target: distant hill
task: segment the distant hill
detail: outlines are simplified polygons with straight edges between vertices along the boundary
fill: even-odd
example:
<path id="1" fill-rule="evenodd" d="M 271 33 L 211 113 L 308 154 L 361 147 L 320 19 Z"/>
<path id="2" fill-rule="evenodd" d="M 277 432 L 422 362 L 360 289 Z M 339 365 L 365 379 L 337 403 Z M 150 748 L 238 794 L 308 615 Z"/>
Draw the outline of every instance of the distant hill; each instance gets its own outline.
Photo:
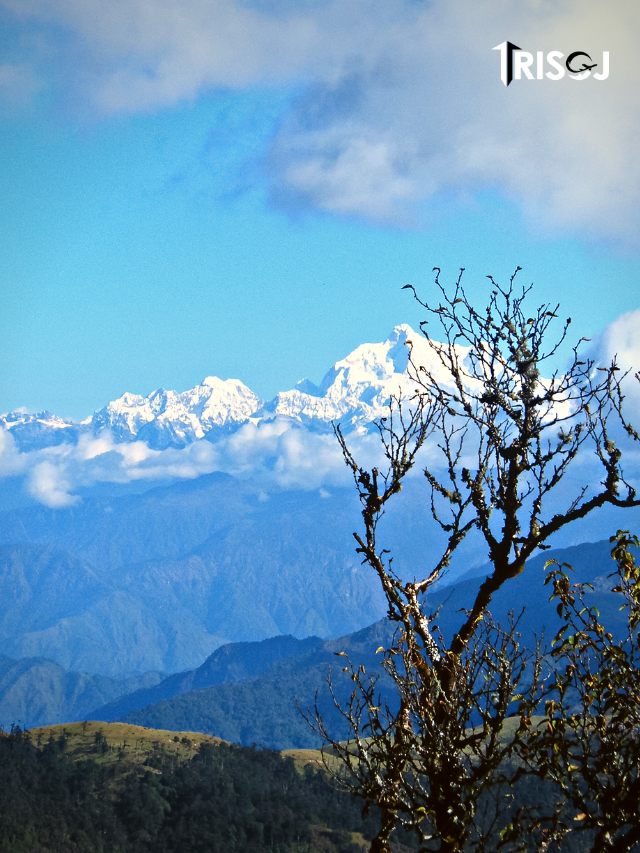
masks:
<path id="1" fill-rule="evenodd" d="M 142 676 L 120 681 L 106 677 L 77 672 L 68 672 L 55 662 L 42 658 L 27 658 L 16 661 L 0 654 L 0 727 L 8 730 L 15 724 L 28 728 L 49 724 L 64 723 L 85 718 L 90 711 L 98 705 L 141 688 L 148 688 L 162 680 L 162 673 L 150 672 Z"/>
<path id="2" fill-rule="evenodd" d="M 65 668 L 121 678 L 149 670 L 176 671 L 195 668 L 218 647 L 228 642 L 261 640 L 279 634 L 337 636 L 363 627 L 384 614 L 384 604 L 377 580 L 357 559 L 350 535 L 358 520 L 357 498 L 342 492 L 335 495 L 301 492 L 265 494 L 254 486 L 223 475 L 215 475 L 150 491 L 143 494 L 88 500 L 80 506 L 58 510 L 35 507 L 0 514 L 0 611 L 0 652 L 15 658 L 41 656 L 57 661 Z"/>
<path id="3" fill-rule="evenodd" d="M 260 675 L 237 682 L 229 682 L 179 695 L 142 709 L 129 712 L 121 718 L 123 722 L 156 728 L 185 729 L 195 723 L 195 729 L 234 742 L 246 745 L 257 744 L 276 749 L 313 748 L 320 746 L 322 741 L 311 730 L 299 712 L 296 699 L 302 710 L 313 708 L 317 691 L 321 708 L 336 736 L 346 732 L 339 715 L 333 707 L 326 685 L 326 677 L 330 666 L 336 695 L 343 701 L 351 692 L 352 682 L 342 671 L 344 658 L 335 656 L 337 652 L 344 651 L 373 674 L 377 667 L 376 648 L 390 640 L 393 629 L 385 619 L 365 629 L 338 640 L 324 642 L 320 646 L 274 663 Z"/>
<path id="4" fill-rule="evenodd" d="M 235 683 L 230 679 L 225 683 L 176 695 L 152 705 L 130 711 L 121 718 L 127 723 L 170 729 L 194 729 L 244 744 L 258 743 L 277 749 L 318 747 L 321 742 L 302 717 L 298 709 L 313 708 L 317 693 L 319 706 L 334 737 L 339 738 L 347 734 L 344 721 L 334 708 L 326 683 L 328 668 L 332 666 L 332 682 L 336 697 L 343 704 L 351 693 L 352 683 L 341 671 L 343 658 L 335 658 L 336 651 L 345 651 L 354 663 L 364 665 L 368 672 L 379 672 L 375 649 L 390 642 L 394 626 L 385 619 L 368 628 L 337 640 L 326 642 L 276 662 L 261 674 Z M 518 627 L 524 643 L 532 646 L 536 635 L 552 638 L 559 624 L 555 603 L 549 601 L 550 589 L 543 586 L 545 561 L 551 558 L 574 565 L 576 580 L 591 582 L 595 588 L 589 598 L 596 601 L 604 622 L 614 633 L 624 625 L 624 617 L 619 610 L 619 599 L 610 592 L 613 582 L 607 577 L 614 568 L 608 541 L 585 544 L 539 556 L 529 562 L 523 574 L 509 583 L 495 595 L 491 610 L 496 620 L 504 623 L 510 610 L 520 619 Z M 470 605 L 480 582 L 480 578 L 472 578 L 433 593 L 429 598 L 433 611 L 442 606 L 437 624 L 445 637 L 451 637 L 461 622 L 460 610 Z M 178 683 L 164 681 L 158 688 L 138 693 L 136 699 L 141 701 Z M 383 675 L 379 685 L 392 704 L 394 691 L 388 692 L 388 683 Z M 134 700 L 132 695 L 122 700 L 122 707 Z M 227 652 L 231 658 L 236 650 Z M 182 685 L 189 683 L 183 676 Z"/>
<path id="5" fill-rule="evenodd" d="M 137 493 L 90 496 L 76 506 L 54 509 L 41 506 L 24 507 L 0 513 L 0 653 L 13 658 L 45 657 L 68 669 L 122 679 L 148 671 L 179 672 L 196 668 L 217 648 L 231 642 L 258 641 L 277 635 L 335 637 L 358 631 L 386 614 L 386 607 L 376 574 L 359 561 L 352 534 L 361 524 L 359 500 L 351 487 L 316 491 L 264 489 L 260 484 L 218 473 Z M 428 485 L 423 477 L 408 478 L 404 490 L 380 524 L 380 544 L 394 554 L 394 567 L 405 578 L 429 569 L 444 537 L 429 515 Z M 461 548 L 444 583 L 457 580 L 463 572 L 477 573 L 486 559 L 486 545 L 470 535 Z"/>
<path id="6" fill-rule="evenodd" d="M 291 636 L 278 636 L 258 642 L 233 643 L 220 647 L 197 669 L 172 675 L 151 686 L 144 686 L 101 707 L 94 707 L 89 714 L 91 719 L 112 721 L 122 717 L 129 712 L 191 691 L 226 683 L 235 683 L 261 674 L 280 660 L 303 655 L 321 648 L 323 641 L 315 637 L 299 640 Z"/>
<path id="7" fill-rule="evenodd" d="M 8 729 L 12 723 L 33 726 L 84 719 L 121 720 L 171 729 L 188 729 L 209 732 L 229 740 L 249 744 L 255 742 L 279 748 L 314 747 L 320 742 L 298 714 L 296 696 L 303 708 L 312 707 L 318 687 L 320 702 L 338 732 L 339 720 L 328 701 L 325 679 L 331 664 L 335 686 L 343 700 L 351 688 L 340 672 L 343 659 L 335 657 L 335 651 L 343 651 L 373 672 L 378 662 L 374 650 L 390 641 L 394 626 L 383 619 L 367 628 L 330 642 L 313 636 L 303 640 L 290 636 L 278 636 L 262 641 L 225 644 L 212 653 L 198 668 L 164 676 L 158 670 L 124 680 L 65 669 L 54 661 L 35 656 L 17 660 L 0 655 L 0 725 Z M 518 627 L 527 643 L 546 626 L 546 636 L 550 639 L 557 624 L 555 606 L 548 601 L 549 589 L 543 586 L 543 566 L 549 555 L 576 566 L 576 578 L 593 582 L 599 608 L 606 623 L 613 627 L 620 624 L 619 602 L 609 593 L 611 582 L 606 576 L 613 570 L 609 543 L 604 541 L 551 552 L 531 560 L 523 574 L 494 596 L 492 611 L 503 622 L 510 609 L 519 614 L 524 606 Z M 43 576 L 30 576 L 35 592 L 50 597 L 54 611 L 58 593 L 61 598 L 60 606 L 75 594 L 91 602 L 92 591 L 103 588 L 83 563 L 70 563 L 80 582 L 67 590 L 62 583 L 68 563 L 62 561 L 62 575 L 57 588 L 53 574 L 50 588 L 44 579 L 63 557 L 42 546 L 34 564 L 42 569 Z M 460 609 L 470 604 L 481 579 L 472 577 L 434 592 L 428 597 L 432 610 L 443 604 L 437 625 L 446 637 L 460 625 Z M 5 589 L 11 589 L 10 578 L 24 591 L 22 617 L 26 623 L 46 616 L 46 601 L 26 594 L 18 556 L 11 551 L 14 574 L 5 575 Z M 105 655 L 118 653 L 105 635 Z M 73 624 L 72 617 L 65 617 L 66 624 Z M 72 599 L 65 606 L 74 607 Z"/>

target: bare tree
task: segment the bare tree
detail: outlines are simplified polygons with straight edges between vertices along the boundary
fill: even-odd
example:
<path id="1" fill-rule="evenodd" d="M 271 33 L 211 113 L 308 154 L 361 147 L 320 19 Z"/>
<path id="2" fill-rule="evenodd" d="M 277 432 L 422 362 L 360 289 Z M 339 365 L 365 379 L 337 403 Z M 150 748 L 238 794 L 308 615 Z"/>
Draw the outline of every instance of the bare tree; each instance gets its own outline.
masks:
<path id="1" fill-rule="evenodd" d="M 396 686 L 397 702 L 390 707 L 377 701 L 377 683 L 349 663 L 354 690 L 349 707 L 339 707 L 353 731 L 347 745 L 330 739 L 318 714 L 315 724 L 346 768 L 341 780 L 366 802 L 380 807 L 383 827 L 370 848 L 377 853 L 388 852 L 390 834 L 398 823 L 419 833 L 423 850 L 462 851 L 469 842 L 485 850 L 488 836 L 479 831 L 476 813 L 480 794 L 490 795 L 500 780 L 505 759 L 527 729 L 525 717 L 507 745 L 500 735 L 526 664 L 513 622 L 505 631 L 492 623 L 488 610 L 494 592 L 523 571 L 526 561 L 556 532 L 606 504 L 622 508 L 640 505 L 621 468 L 621 452 L 612 437 L 610 421 L 622 415 L 621 374 L 615 362 L 601 369 L 579 353 L 583 338 L 571 349 L 568 367 L 543 379 L 545 369 L 565 342 L 570 322 L 550 341 L 550 328 L 560 306 L 543 305 L 532 312 L 526 306 L 531 287 L 515 288 L 517 269 L 506 288 L 490 279 L 492 288 L 487 307 L 481 312 L 471 304 L 461 284 L 462 272 L 450 294 L 440 283 L 440 269 L 435 279 L 440 301 L 436 306 L 413 295 L 428 314 L 421 328 L 444 382 L 431 367 L 409 360 L 414 396 L 391 399 L 389 415 L 378 424 L 387 470 L 366 470 L 357 463 L 338 425 L 334 428 L 360 496 L 365 531 L 354 534 L 362 560 L 376 571 L 387 599 L 389 618 L 399 624 L 394 645 L 384 651 L 384 667 Z M 393 569 L 392 556 L 376 543 L 379 520 L 428 441 L 439 450 L 439 464 L 430 461 L 423 470 L 431 489 L 431 514 L 446 535 L 446 545 L 422 577 L 404 580 Z M 479 531 L 486 545 L 492 569 L 449 643 L 435 631 L 424 593 L 442 576 L 457 548 L 471 531 Z M 595 489 L 585 484 L 560 510 L 550 514 L 549 500 L 576 458 L 590 447 L 602 468 L 602 479 Z M 533 655 L 528 682 L 533 696 L 540 676 L 540 655 Z M 431 337 L 430 320 L 438 323 L 440 341 Z M 628 434 L 636 437 L 631 426 L 623 421 Z"/>
<path id="2" fill-rule="evenodd" d="M 349 726 L 351 734 L 347 742 L 336 741 L 329 733 L 319 713 L 311 723 L 330 745 L 325 752 L 325 765 L 342 785 L 382 811 L 382 829 L 372 844 L 371 851 L 388 851 L 390 835 L 397 825 L 417 834 L 423 850 L 459 850 L 470 844 L 479 851 L 494 851 L 501 840 L 500 831 L 514 820 L 503 799 L 510 796 L 514 746 L 520 742 L 519 719 L 506 720 L 520 698 L 515 690 L 522 688 L 530 705 L 540 687 L 541 657 L 538 649 L 532 654 L 523 648 L 512 616 L 505 631 L 486 614 L 474 637 L 457 660 L 452 690 L 444 692 L 437 668 L 425 662 L 418 645 L 401 632 L 384 654 L 382 665 L 396 691 L 396 702 L 382 700 L 378 677 L 368 677 L 363 667 L 348 662 L 343 671 L 349 673 L 356 687 L 345 707 L 334 697 L 335 706 Z M 510 835 L 518 842 L 521 837 L 514 828 Z M 505 723 L 510 724 L 509 736 L 505 736 Z"/>

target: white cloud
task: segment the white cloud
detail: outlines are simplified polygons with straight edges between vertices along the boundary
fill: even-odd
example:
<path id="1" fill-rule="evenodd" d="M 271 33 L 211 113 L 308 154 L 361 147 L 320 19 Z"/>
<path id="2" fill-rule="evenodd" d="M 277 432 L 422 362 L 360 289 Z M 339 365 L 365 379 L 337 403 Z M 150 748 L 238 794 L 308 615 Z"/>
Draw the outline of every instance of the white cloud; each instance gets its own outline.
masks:
<path id="1" fill-rule="evenodd" d="M 160 481 L 170 479 L 189 479 L 217 471 L 244 478 L 251 477 L 268 488 L 315 490 L 327 485 L 347 484 L 350 476 L 343 461 L 337 442 L 332 435 L 319 435 L 283 419 L 259 425 L 246 424 L 233 434 L 213 444 L 205 440 L 197 441 L 181 449 L 151 450 L 145 442 L 115 443 L 110 435 L 104 434 L 96 439 L 83 436 L 77 445 L 63 444 L 38 450 L 19 453 L 10 432 L 0 430 L 0 477 L 23 476 L 28 493 L 41 503 L 53 507 L 73 505 L 79 500 L 75 490 L 104 482 L 125 483 L 133 481 Z M 374 436 L 353 436 L 353 443 L 364 464 L 371 464 L 379 447 Z"/>
<path id="2" fill-rule="evenodd" d="M 335 138 L 325 139 L 321 133 L 308 141 L 306 157 L 295 160 L 285 168 L 280 180 L 309 199 L 314 199 L 314 205 L 333 213 L 348 214 L 363 212 L 371 219 L 387 219 L 391 215 L 397 220 L 406 220 L 408 210 L 407 203 L 419 200 L 420 193 L 416 183 L 410 176 L 398 173 L 398 155 L 402 156 L 393 140 L 386 141 L 379 138 L 368 139 L 341 133 L 342 142 L 337 144 Z"/>
<path id="3" fill-rule="evenodd" d="M 636 376 L 640 369 L 640 309 L 623 314 L 605 328 L 594 344 L 590 355 L 599 365 L 608 365 L 615 359 L 622 371 L 628 374 L 623 381 L 623 389 L 625 396 L 624 406 L 627 417 L 631 419 L 636 429 L 640 431 L 640 383 Z"/>
<path id="4" fill-rule="evenodd" d="M 5 477 L 18 476 L 24 473 L 26 466 L 26 454 L 21 454 L 11 433 L 5 429 L 0 429 L 0 477 Z"/>
<path id="5" fill-rule="evenodd" d="M 615 357 L 620 365 L 626 370 L 633 369 L 640 370 L 640 308 L 622 315 L 608 325 L 601 335 L 597 345 L 597 350 L 603 360 L 610 361 Z"/>
<path id="6" fill-rule="evenodd" d="M 62 72 L 69 86 L 84 90 L 102 113 L 153 109 L 195 97 L 207 87 L 240 87 L 253 84 L 281 83 L 306 64 L 306 56 L 315 37 L 316 23 L 313 16 L 293 12 L 287 16 L 266 15 L 233 0 L 2 0 L 2 5 L 22 19 L 34 19 L 42 24 L 65 27 L 72 38 L 64 41 L 65 57 L 59 57 Z"/>
<path id="7" fill-rule="evenodd" d="M 521 3 L 431 3 L 406 25 L 379 32 L 377 39 L 342 67 L 336 79 L 322 81 L 300 98 L 283 124 L 271 150 L 276 193 L 283 203 L 298 193 L 298 202 L 330 211 L 357 213 L 369 219 L 404 218 L 416 202 L 439 192 L 464 194 L 494 188 L 521 202 L 532 223 L 545 232 L 562 227 L 593 236 L 636 242 L 640 221 L 640 165 L 635 153 L 640 113 L 634 91 L 637 86 L 634 34 L 640 31 L 640 8 L 622 0 L 605 8 L 595 2 Z M 490 49 L 507 38 L 530 52 L 560 50 L 566 55 L 577 47 L 590 51 L 600 62 L 603 49 L 610 52 L 612 70 L 608 80 L 515 81 L 506 89 L 498 78 L 499 55 Z"/>
<path id="8" fill-rule="evenodd" d="M 99 114 L 158 109 L 218 88 L 240 89 L 252 85 L 303 85 L 303 92 L 282 121 L 266 159 L 275 204 L 303 206 L 376 221 L 406 223 L 416 218 L 417 204 L 439 193 L 467 194 L 493 188 L 520 202 L 535 227 L 636 244 L 640 228 L 640 162 L 636 155 L 640 124 L 636 35 L 640 30 L 640 6 L 633 0 L 556 0 L 495 1 L 437 0 L 428 3 L 363 0 L 312 2 L 257 2 L 226 0 L 0 0 L 4 7 L 53 31 L 63 26 L 71 35 L 58 55 L 59 72 L 69 96 L 90 103 Z M 586 50 L 599 62 L 605 49 L 611 54 L 609 80 L 516 80 L 506 89 L 499 79 L 499 54 L 491 49 L 507 38 L 529 52 Z"/>
<path id="9" fill-rule="evenodd" d="M 79 502 L 78 496 L 74 496 L 69 493 L 72 485 L 66 477 L 64 466 L 57 465 L 51 461 L 43 461 L 35 464 L 29 473 L 27 487 L 30 494 L 40 502 L 52 508 L 58 508 L 73 505 Z"/>

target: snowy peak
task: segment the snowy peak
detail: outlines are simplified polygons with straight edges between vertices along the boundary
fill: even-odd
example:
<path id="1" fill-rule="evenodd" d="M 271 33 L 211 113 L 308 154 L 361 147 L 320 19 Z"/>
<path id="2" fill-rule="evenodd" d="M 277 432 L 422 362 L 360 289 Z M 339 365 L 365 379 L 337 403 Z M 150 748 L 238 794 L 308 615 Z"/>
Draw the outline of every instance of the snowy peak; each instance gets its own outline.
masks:
<path id="1" fill-rule="evenodd" d="M 346 429 L 365 429 L 376 419 L 384 415 L 391 394 L 409 394 L 415 386 L 407 371 L 410 351 L 407 341 L 423 341 L 408 325 L 404 324 L 395 327 L 388 339 L 382 342 L 360 345 L 345 358 L 337 362 L 327 373 L 316 390 L 299 383 L 294 390 L 279 393 L 265 408 L 265 412 L 296 418 L 312 427 L 328 429 L 332 421 L 340 421 Z"/>
<path id="2" fill-rule="evenodd" d="M 387 340 L 381 343 L 367 344 L 360 345 L 344 359 L 335 364 L 333 370 L 326 375 L 320 387 L 322 391 L 326 391 L 335 380 L 335 376 L 341 372 L 344 377 L 349 376 L 352 383 L 375 381 L 384 381 L 391 378 L 396 374 L 404 374 L 408 366 L 409 354 L 409 347 L 405 344 L 413 333 L 412 329 L 408 325 L 396 326 Z"/>
<path id="3" fill-rule="evenodd" d="M 353 393 L 357 388 L 382 383 L 406 373 L 409 357 L 409 347 L 405 344 L 412 332 L 409 326 L 396 326 L 389 338 L 382 343 L 364 344 L 359 346 L 343 360 L 337 362 L 325 376 L 320 386 L 319 393 L 334 396 L 337 388 L 349 394 Z"/>
<path id="4" fill-rule="evenodd" d="M 0 416 L 0 423 L 2 423 L 5 429 L 10 430 L 28 424 L 38 424 L 49 429 L 65 429 L 71 427 L 72 423 L 52 414 L 47 411 L 36 413 L 29 413 L 22 410 L 17 410 Z"/>
<path id="5" fill-rule="evenodd" d="M 126 393 L 83 422 L 96 434 L 105 429 L 110 429 L 118 440 L 146 440 L 153 449 L 163 449 L 170 446 L 180 447 L 206 436 L 213 431 L 226 431 L 246 421 L 258 408 L 261 401 L 246 385 L 235 379 L 223 380 L 211 375 L 194 388 L 181 393 L 160 388 L 145 397 Z"/>
<path id="6" fill-rule="evenodd" d="M 320 392 L 318 386 L 317 386 L 307 378 L 305 378 L 296 383 L 294 390 L 306 395 L 313 396 L 318 396 Z"/>
<path id="7" fill-rule="evenodd" d="M 57 446 L 64 443 L 75 443 L 78 439 L 78 425 L 71 421 L 65 420 L 46 411 L 38 413 L 29 413 L 22 410 L 18 410 L 0 416 L 0 429 L 4 429 L 12 435 L 20 449 L 25 451 L 48 447 Z"/>
<path id="8" fill-rule="evenodd" d="M 44 413 L 33 415 L 17 412 L 0 417 L 0 426 L 13 434 L 21 451 L 65 442 L 76 443 L 81 434 L 96 436 L 107 430 L 118 442 L 145 441 L 152 449 L 179 448 L 204 438 L 212 441 L 239 428 L 250 419 L 255 423 L 277 417 L 291 419 L 313 430 L 324 432 L 331 429 L 332 421 L 340 422 L 346 431 L 370 429 L 373 421 L 384 416 L 391 394 L 412 394 L 415 386 L 408 364 L 411 349 L 414 365 L 424 365 L 444 381 L 443 368 L 432 346 L 409 326 L 397 325 L 385 341 L 360 345 L 328 371 L 319 386 L 307 379 L 302 380 L 291 390 L 278 393 L 274 399 L 266 403 L 239 380 L 208 376 L 192 389 L 180 392 L 158 388 L 147 396 L 127 392 L 78 424 Z"/>
<path id="9" fill-rule="evenodd" d="M 205 378 L 200 386 L 182 397 L 187 396 L 194 407 L 203 406 L 199 413 L 202 420 L 208 424 L 221 426 L 230 422 L 242 423 L 257 411 L 262 401 L 241 381 L 234 379 L 222 380 L 214 376 L 210 376 Z"/>

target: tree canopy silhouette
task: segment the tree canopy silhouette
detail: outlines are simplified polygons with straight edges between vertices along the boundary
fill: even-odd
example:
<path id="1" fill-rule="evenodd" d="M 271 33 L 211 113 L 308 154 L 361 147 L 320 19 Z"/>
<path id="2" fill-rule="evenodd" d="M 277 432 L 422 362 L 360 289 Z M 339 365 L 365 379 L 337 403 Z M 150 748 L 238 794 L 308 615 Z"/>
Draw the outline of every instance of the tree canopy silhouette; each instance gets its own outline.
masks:
<path id="1" fill-rule="evenodd" d="M 413 347 L 408 365 L 414 393 L 391 398 L 388 416 L 377 424 L 386 466 L 365 469 L 358 463 L 338 425 L 334 428 L 360 497 L 364 529 L 354 534 L 362 558 L 378 575 L 387 600 L 389 618 L 399 624 L 394 645 L 383 651 L 383 667 L 394 682 L 398 702 L 392 706 L 380 701 L 375 679 L 348 661 L 355 688 L 348 706 L 338 708 L 350 724 L 351 736 L 347 743 L 332 742 L 318 714 L 313 722 L 342 763 L 341 782 L 366 802 L 381 807 L 382 827 L 370 850 L 387 853 L 393 828 L 400 825 L 418 834 L 422 849 L 454 853 L 472 844 L 479 850 L 493 850 L 500 832 L 498 811 L 489 819 L 487 809 L 505 779 L 504 767 L 525 734 L 525 722 L 505 740 L 505 722 L 526 693 L 532 703 L 539 690 L 542 664 L 539 648 L 529 653 L 520 646 L 516 618 L 505 627 L 494 624 L 488 611 L 494 593 L 523 571 L 526 561 L 556 533 L 606 504 L 624 509 L 640 505 L 634 486 L 625 479 L 617 433 L 639 437 L 623 415 L 622 373 L 615 361 L 603 367 L 582 355 L 584 337 L 570 347 L 567 368 L 552 370 L 566 344 L 571 322 L 568 318 L 554 335 L 559 305 L 530 308 L 531 287 L 518 288 L 515 273 L 505 288 L 490 277 L 491 291 L 485 309 L 475 308 L 462 286 L 462 271 L 450 292 L 442 285 L 436 268 L 437 303 L 423 299 L 408 285 L 428 317 L 419 325 L 433 360 L 429 366 L 415 361 Z M 387 505 L 401 490 L 404 478 L 419 463 L 430 486 L 430 513 L 446 536 L 446 543 L 422 576 L 406 580 L 394 571 L 393 556 L 378 545 L 377 530 Z M 478 531 L 487 547 L 491 570 L 449 642 L 439 635 L 424 595 L 443 573 L 459 546 L 472 531 Z M 602 471 L 600 483 L 586 482 L 558 508 L 561 481 L 590 450 Z"/>

